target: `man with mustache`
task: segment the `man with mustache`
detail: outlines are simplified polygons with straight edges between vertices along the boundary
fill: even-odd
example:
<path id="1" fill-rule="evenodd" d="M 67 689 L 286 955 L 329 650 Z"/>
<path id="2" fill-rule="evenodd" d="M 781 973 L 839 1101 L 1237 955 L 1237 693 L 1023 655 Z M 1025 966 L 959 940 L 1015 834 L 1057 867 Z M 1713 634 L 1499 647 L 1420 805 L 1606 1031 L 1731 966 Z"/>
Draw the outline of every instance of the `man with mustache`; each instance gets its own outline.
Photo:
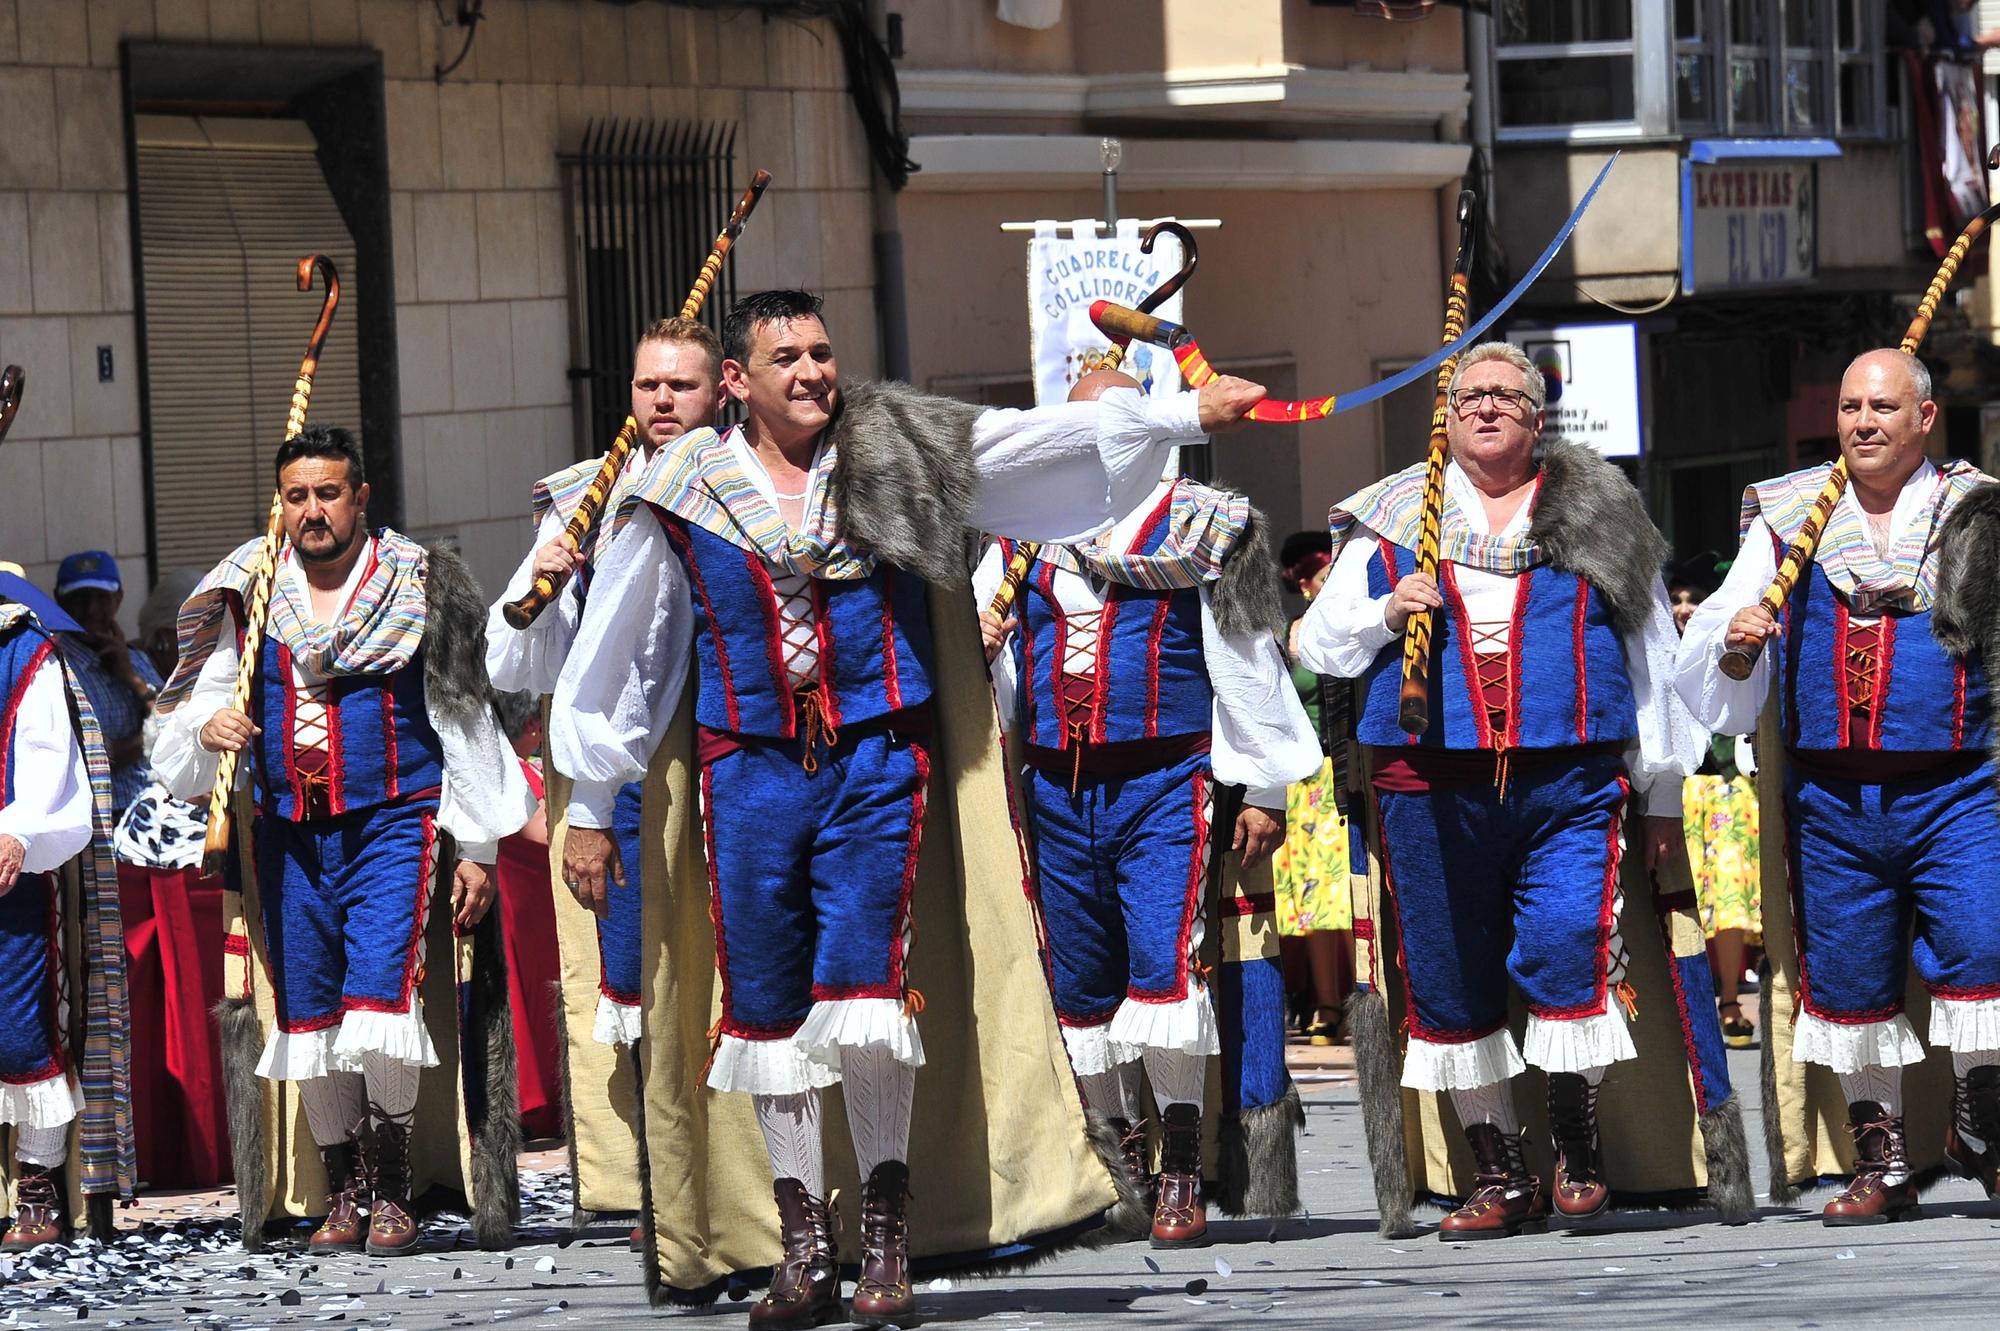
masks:
<path id="1" fill-rule="evenodd" d="M 1110 1180 L 1092 1156 L 1036 954 L 969 588 L 974 534 L 982 529 L 1044 539 L 1086 538 L 1132 507 L 1159 477 L 1168 446 L 1238 422 L 1263 390 L 1232 378 L 1158 404 L 1131 393 L 1033 411 L 988 411 L 892 385 L 844 383 L 817 296 L 776 290 L 742 300 L 725 320 L 723 382 L 748 413 L 742 429 L 690 432 L 660 451 L 619 516 L 555 696 L 552 739 L 557 764 L 577 777 L 572 826 L 606 825 L 614 793 L 659 751 L 676 805 L 700 800 L 667 851 L 687 876 L 646 890 L 678 923 L 661 946 L 681 959 L 646 1013 L 651 1068 L 678 1079 L 657 1105 L 708 1148 L 652 1137 L 653 1222 L 667 1286 L 695 1292 L 749 1266 L 773 1265 L 771 1291 L 749 1314 L 758 1328 L 817 1326 L 841 1310 L 819 1092 L 841 1085 L 862 1188 L 862 1264 L 851 1312 L 860 1325 L 909 1324 L 912 1149 L 932 1172 L 915 1247 L 973 1263 L 1058 1242 L 1111 1201 Z M 745 1092 L 774 1177 L 780 1240 L 712 1175 L 719 1152 L 751 1148 L 740 1107 L 699 1093 Z M 925 1050 L 916 1019 L 926 1004 L 908 969 L 919 917 L 936 922 L 923 941 L 935 1058 L 922 1098 L 948 1119 L 913 1143 L 909 1127 Z M 721 1009 L 700 1081 L 686 1077 L 713 993 L 688 972 L 696 950 L 714 949 Z M 696 724 L 662 749 L 685 692 Z"/>
<path id="2" fill-rule="evenodd" d="M 608 826 L 573 826 L 553 846 L 566 890 L 595 917 L 596 955 L 575 932 L 564 932 L 564 970 L 595 969 L 599 980 L 591 1011 L 567 1010 L 564 1037 L 587 1028 L 591 1043 L 629 1049 L 640 1037 L 641 782 L 619 788 Z M 595 456 L 537 482 L 531 500 L 538 526 L 537 542 L 488 614 L 486 663 L 496 688 L 540 695 L 553 693 L 583 610 L 603 523 L 596 527 L 580 551 L 563 538 L 564 528 L 601 467 Z M 640 438 L 601 512 L 614 515 L 658 449 L 682 435 L 712 425 L 726 397 L 721 378 L 722 348 L 714 333 L 697 319 L 676 317 L 657 321 L 642 334 L 635 349 L 630 391 L 631 415 L 641 428 Z M 635 1209 L 638 1204 L 630 1092 L 607 1076 L 578 1077 L 570 1062 L 590 1058 L 577 1036 L 564 1063 L 578 1208 L 591 1211 Z M 501 612 L 543 573 L 554 577 L 560 592 L 528 629 L 515 630 Z M 551 791 L 551 825 L 563 807 L 561 783 Z"/>
<path id="3" fill-rule="evenodd" d="M 418 1238 L 410 1206 L 410 1136 L 421 1070 L 440 1062 L 417 989 L 425 967 L 424 934 L 436 860 L 449 851 L 453 929 L 468 932 L 490 908 L 498 840 L 524 826 L 536 806 L 491 709 L 478 636 L 484 602 L 457 556 L 366 524 L 369 491 L 359 444 L 343 429 L 312 425 L 279 447 L 276 464 L 284 530 L 247 712 L 231 706 L 251 574 L 262 537 L 238 548 L 201 582 L 182 610 L 180 659 L 159 704 L 166 721 L 154 755 L 156 773 L 173 795 L 192 800 L 209 792 L 222 751 L 250 751 L 237 774 L 251 785 L 258 812 L 251 834 L 277 1017 L 256 1067 L 263 1079 L 295 1082 L 330 1179 L 329 1214 L 309 1242 L 314 1251 L 407 1252 Z"/>

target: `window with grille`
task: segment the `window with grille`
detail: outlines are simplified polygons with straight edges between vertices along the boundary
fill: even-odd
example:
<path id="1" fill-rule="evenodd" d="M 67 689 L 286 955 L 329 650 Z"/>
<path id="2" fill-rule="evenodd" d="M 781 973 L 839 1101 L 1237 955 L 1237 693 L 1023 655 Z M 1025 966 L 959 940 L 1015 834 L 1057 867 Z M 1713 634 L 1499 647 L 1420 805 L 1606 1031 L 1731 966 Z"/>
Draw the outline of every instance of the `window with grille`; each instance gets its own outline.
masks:
<path id="1" fill-rule="evenodd" d="M 565 155 L 578 279 L 573 285 L 579 361 L 570 376 L 584 382 L 588 432 L 579 456 L 603 451 L 631 411 L 630 388 L 635 341 L 650 323 L 678 314 L 744 183 L 734 180 L 734 125 L 610 120 L 589 123 L 576 153 Z M 724 266 L 699 315 L 716 331 L 736 295 L 733 265 Z"/>

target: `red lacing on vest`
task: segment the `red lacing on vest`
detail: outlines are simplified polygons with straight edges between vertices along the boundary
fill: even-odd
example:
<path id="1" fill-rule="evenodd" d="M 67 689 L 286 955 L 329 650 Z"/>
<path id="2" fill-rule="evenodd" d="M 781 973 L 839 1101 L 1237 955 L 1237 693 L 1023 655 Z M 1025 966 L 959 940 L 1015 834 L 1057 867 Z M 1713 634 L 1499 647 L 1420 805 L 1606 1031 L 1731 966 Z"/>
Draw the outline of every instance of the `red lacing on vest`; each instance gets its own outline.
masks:
<path id="1" fill-rule="evenodd" d="M 1850 620 L 1844 640 L 1845 650 L 1843 664 L 1849 707 L 1848 726 L 1849 748 L 1869 748 L 1875 702 L 1881 670 L 1882 625 L 1880 621 L 1864 624 Z"/>
<path id="2" fill-rule="evenodd" d="M 1508 743 L 1511 688 L 1511 663 L 1508 649 L 1511 631 L 1511 620 L 1468 621 L 1466 625 L 1473 651 L 1474 674 L 1486 720 L 1485 730 L 1489 731 L 1497 754 L 1494 781 L 1500 797 L 1504 799 L 1509 772 L 1511 748 Z"/>

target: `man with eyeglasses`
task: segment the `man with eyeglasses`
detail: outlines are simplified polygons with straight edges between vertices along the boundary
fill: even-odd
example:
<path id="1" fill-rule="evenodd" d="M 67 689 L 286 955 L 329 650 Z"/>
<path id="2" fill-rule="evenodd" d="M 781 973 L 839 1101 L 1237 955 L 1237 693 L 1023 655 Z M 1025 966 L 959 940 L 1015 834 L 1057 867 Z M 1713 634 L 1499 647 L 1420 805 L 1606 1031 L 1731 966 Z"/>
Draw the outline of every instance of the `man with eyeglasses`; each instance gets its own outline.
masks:
<path id="1" fill-rule="evenodd" d="M 1437 577 L 1415 571 L 1422 524 L 1423 463 L 1367 488 L 1332 508 L 1335 567 L 1299 627 L 1299 656 L 1314 671 L 1357 681 L 1356 734 L 1367 753 L 1383 883 L 1394 913 L 1408 1012 L 1402 1087 L 1449 1095 L 1476 1159 L 1476 1186 L 1439 1229 L 1443 1239 L 1502 1237 L 1546 1225 L 1548 1200 L 1566 1221 L 1596 1216 L 1611 1200 L 1597 1120 L 1597 1091 L 1608 1065 L 1639 1056 L 1627 1022 L 1635 1008 L 1619 928 L 1622 841 L 1652 869 L 1680 843 L 1680 780 L 1698 764 L 1702 741 L 1667 678 L 1676 638 L 1659 572 L 1667 550 L 1630 481 L 1589 447 L 1543 440 L 1545 382 L 1520 347 L 1491 341 L 1465 353 L 1450 384 L 1447 465 Z M 1525 1137 L 1507 1084 L 1530 1062 L 1546 1071 L 1556 1174 L 1549 1199 L 1525 1162 Z M 1398 725 L 1403 631 L 1418 610 L 1433 613 L 1428 730 L 1417 740 Z M 1529 1013 L 1521 1048 L 1507 1027 L 1510 976 Z"/>

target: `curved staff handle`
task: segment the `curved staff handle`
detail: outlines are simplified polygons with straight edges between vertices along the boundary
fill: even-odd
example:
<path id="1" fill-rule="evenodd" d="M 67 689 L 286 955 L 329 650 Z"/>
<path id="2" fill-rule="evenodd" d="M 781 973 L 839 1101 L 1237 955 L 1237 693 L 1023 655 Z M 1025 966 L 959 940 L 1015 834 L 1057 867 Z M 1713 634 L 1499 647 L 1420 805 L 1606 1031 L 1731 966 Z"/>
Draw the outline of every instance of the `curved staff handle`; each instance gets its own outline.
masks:
<path id="1" fill-rule="evenodd" d="M 247 712 L 283 533 L 283 493 L 274 489 L 265 534 L 255 557 L 237 674 L 230 704 L 234 710 Z M 304 430 L 314 375 L 341 293 L 335 266 L 323 255 L 309 254 L 297 262 L 297 282 L 300 292 L 310 291 L 315 270 L 325 279 L 326 293 L 296 379 L 284 433 L 287 442 Z M 203 856 L 203 875 L 220 875 L 226 866 L 231 832 L 230 801 L 241 751 L 221 752 L 211 796 Z"/>
<path id="2" fill-rule="evenodd" d="M 1781 614 L 1795 585 L 1813 559 L 1825 528 L 1848 482 L 1848 472 L 1844 456 L 1835 463 L 1805 520 L 1784 552 L 1774 578 L 1758 602 L 1775 621 Z M 1943 258 L 1899 344 L 1899 350 L 1914 355 L 1926 335 L 1937 310 L 1970 249 L 2000 215 L 2000 202 L 1993 203 L 1969 222 Z M 1742 647 L 1727 648 L 1718 659 L 1718 668 L 1727 678 L 1740 682 L 1749 678 L 1766 644 L 1761 639 Z M 1988 170 L 2000 169 L 2000 145 L 1988 153 Z"/>
<path id="3" fill-rule="evenodd" d="M 18 410 L 25 387 L 26 375 L 21 366 L 9 364 L 0 375 L 0 442 L 3 442 Z"/>
<path id="4" fill-rule="evenodd" d="M 1177 293 L 1193 275 L 1199 261 L 1199 249 L 1192 231 L 1179 221 L 1162 220 L 1149 227 L 1140 241 L 1141 252 L 1150 254 L 1159 235 L 1163 233 L 1174 235 L 1183 245 L 1183 262 L 1178 271 L 1159 287 L 1139 302 L 1137 312 L 1149 315 Z M 1114 338 L 1112 347 L 1095 368 L 1107 370 L 1118 370 L 1129 347 L 1129 338 Z"/>
<path id="5" fill-rule="evenodd" d="M 1435 579 L 1438 571 L 1445 469 L 1449 453 L 1447 426 L 1449 409 L 1448 390 L 1459 359 L 1453 354 L 1438 369 L 1422 502 L 1417 570 Z M 1399 726 L 1409 735 L 1422 736 L 1429 722 L 1429 673 L 1435 612 L 1425 607 L 1412 613 L 1406 625 L 1399 702 Z M 1449 280 L 1442 343 L 1449 347 L 1462 336 L 1469 311 L 1469 273 L 1475 246 L 1476 194 L 1465 189 L 1458 199 L 1459 243 Z"/>
<path id="6" fill-rule="evenodd" d="M 593 531 L 605 505 L 639 438 L 639 426 L 635 418 L 628 415 L 559 538 L 573 551 L 581 549 Z M 759 169 L 718 235 L 678 315 L 682 318 L 694 318 L 703 306 L 734 243 L 772 178 L 769 171 Z M 514 630 L 526 630 L 541 614 L 559 591 L 560 581 L 549 573 L 537 573 L 527 591 L 519 598 L 502 606 L 503 617 Z"/>

